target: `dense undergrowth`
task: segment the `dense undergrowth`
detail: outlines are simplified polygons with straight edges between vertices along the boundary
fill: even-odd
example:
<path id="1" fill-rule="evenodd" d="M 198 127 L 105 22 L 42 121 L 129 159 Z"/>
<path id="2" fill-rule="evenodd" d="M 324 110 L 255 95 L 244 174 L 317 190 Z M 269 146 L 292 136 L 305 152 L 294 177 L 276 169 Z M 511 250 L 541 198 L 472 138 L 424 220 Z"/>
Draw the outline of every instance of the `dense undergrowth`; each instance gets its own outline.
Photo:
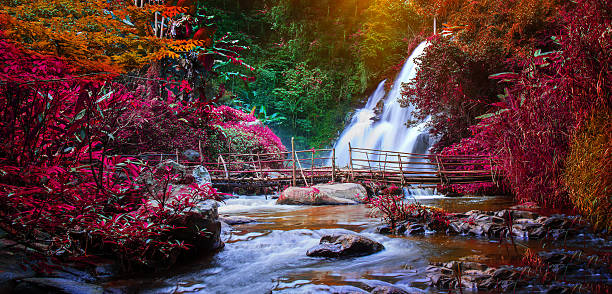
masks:
<path id="1" fill-rule="evenodd" d="M 586 215 L 590 217 L 591 221 L 596 227 L 612 231 L 612 204 L 611 193 L 612 182 L 612 156 L 610 146 L 612 131 L 612 113 L 610 109 L 602 109 L 594 112 L 585 124 L 578 129 L 572 139 L 570 150 L 566 165 L 564 179 L 569 191 L 569 197 L 573 204 Z"/>
<path id="2" fill-rule="evenodd" d="M 142 176 L 149 174 L 149 165 L 136 155 L 143 153 L 170 153 L 202 149 L 208 152 L 200 157 L 205 161 L 223 152 L 276 152 L 285 150 L 278 137 L 252 115 L 226 106 L 217 106 L 203 99 L 178 99 L 176 93 L 193 93 L 189 81 L 179 83 L 157 79 L 147 79 L 150 83 L 135 81 L 123 76 L 115 80 L 80 74 L 84 70 L 61 57 L 37 54 L 27 50 L 0 32 L 0 52 L 4 60 L 0 68 L 0 134 L 3 139 L 0 145 L 0 228 L 25 246 L 55 257 L 70 258 L 100 254 L 118 260 L 124 269 L 170 265 L 186 251 L 195 249 L 191 241 L 199 237 L 180 237 L 186 217 L 198 211 L 198 205 L 209 199 L 219 200 L 219 193 L 209 184 L 190 182 L 188 189 L 179 190 L 169 199 L 176 173 L 173 167 L 153 174 L 149 184 L 163 189 L 147 189 L 147 184 L 143 184 Z M 154 94 L 158 84 L 164 84 L 165 96 Z M 211 233 L 201 229 L 202 236 Z"/>
<path id="3" fill-rule="evenodd" d="M 457 2 L 455 6 L 445 6 L 443 13 L 449 22 L 443 33 L 431 39 L 431 44 L 420 59 L 421 68 L 414 82 L 406 88 L 405 99 L 417 105 L 420 117 L 432 116 L 432 131 L 441 138 L 435 148 L 445 154 L 492 155 L 498 172 L 504 177 L 504 186 L 509 188 L 519 201 L 532 201 L 549 208 L 570 208 L 576 205 L 588 216 L 600 224 L 608 217 L 603 210 L 596 210 L 595 205 L 609 202 L 610 189 L 605 162 L 602 158 L 611 144 L 592 132 L 592 126 L 576 131 L 581 125 L 592 124 L 605 128 L 604 124 L 589 120 L 595 111 L 604 116 L 610 109 L 610 67 L 612 43 L 610 5 L 605 1 L 550 2 L 522 0 L 499 3 L 469 3 Z M 454 186 L 455 190 L 467 193 L 475 193 L 494 188 L 491 184 Z M 586 157 L 583 150 L 589 150 L 593 157 Z"/>

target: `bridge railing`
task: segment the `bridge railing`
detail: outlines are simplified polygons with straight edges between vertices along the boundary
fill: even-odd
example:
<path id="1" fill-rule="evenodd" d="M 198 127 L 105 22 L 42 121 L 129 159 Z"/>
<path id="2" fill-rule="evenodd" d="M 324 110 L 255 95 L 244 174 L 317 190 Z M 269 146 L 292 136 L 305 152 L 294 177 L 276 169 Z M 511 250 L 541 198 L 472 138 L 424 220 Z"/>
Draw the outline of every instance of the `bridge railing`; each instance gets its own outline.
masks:
<path id="1" fill-rule="evenodd" d="M 440 186 L 473 183 L 496 182 L 496 163 L 488 156 L 477 156 L 426 154 L 420 154 L 364 148 L 354 148 L 349 143 L 348 166 L 339 168 L 336 164 L 336 149 L 291 150 L 272 153 L 221 153 L 212 163 L 201 160 L 192 162 L 182 159 L 178 152 L 174 154 L 144 154 L 140 156 L 150 162 L 161 161 L 167 158 L 188 165 L 200 164 L 206 167 L 214 183 L 239 186 L 250 185 L 261 186 L 279 184 L 302 185 L 309 186 L 319 183 L 342 181 L 370 181 L 401 185 Z"/>
<path id="2" fill-rule="evenodd" d="M 349 143 L 349 171 L 351 180 L 362 179 L 368 179 L 381 182 L 396 183 L 401 185 L 414 184 L 429 185 L 433 186 L 442 185 L 487 182 L 495 182 L 496 168 L 495 162 L 488 156 L 447 155 L 431 154 L 422 154 L 352 147 Z"/>

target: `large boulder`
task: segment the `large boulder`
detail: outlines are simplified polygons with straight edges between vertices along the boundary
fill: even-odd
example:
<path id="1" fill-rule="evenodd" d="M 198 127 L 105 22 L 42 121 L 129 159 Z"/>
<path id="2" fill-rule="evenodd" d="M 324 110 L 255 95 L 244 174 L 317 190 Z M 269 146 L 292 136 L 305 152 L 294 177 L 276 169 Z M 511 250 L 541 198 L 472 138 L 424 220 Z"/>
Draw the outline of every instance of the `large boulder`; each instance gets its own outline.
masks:
<path id="1" fill-rule="evenodd" d="M 183 212 L 177 220 L 172 224 L 179 228 L 172 231 L 172 237 L 185 242 L 194 246 L 194 251 L 201 251 L 205 252 L 222 248 L 224 244 L 221 239 L 221 223 L 218 214 L 218 205 L 216 201 L 212 200 L 206 200 L 205 202 L 198 204 L 198 206 L 188 211 Z"/>
<path id="2" fill-rule="evenodd" d="M 302 205 L 344 205 L 357 204 L 361 202 L 361 199 L 367 197 L 367 191 L 362 185 L 351 183 L 343 183 L 341 184 L 328 184 L 316 185 L 312 187 L 301 188 L 299 187 L 289 187 L 283 191 L 277 201 L 277 204 Z"/>
<path id="3" fill-rule="evenodd" d="M 375 253 L 384 249 L 384 246 L 380 243 L 360 235 L 349 233 L 345 233 L 341 234 L 331 234 L 325 235 L 320 239 L 320 244 L 308 250 L 306 255 L 313 257 L 343 257 L 362 256 Z"/>

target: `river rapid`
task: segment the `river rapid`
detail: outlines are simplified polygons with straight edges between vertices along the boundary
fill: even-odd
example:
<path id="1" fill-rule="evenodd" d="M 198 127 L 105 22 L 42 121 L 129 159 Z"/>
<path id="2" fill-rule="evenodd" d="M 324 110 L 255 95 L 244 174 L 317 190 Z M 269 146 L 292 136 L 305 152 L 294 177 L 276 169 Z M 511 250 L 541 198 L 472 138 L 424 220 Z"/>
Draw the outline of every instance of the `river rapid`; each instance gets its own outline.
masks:
<path id="1" fill-rule="evenodd" d="M 342 206 L 298 206 L 276 205 L 275 200 L 265 196 L 240 196 L 240 198 L 227 200 L 218 207 L 220 215 L 253 217 L 258 222 L 224 227 L 223 238 L 226 244 L 224 249 L 214 255 L 180 265 L 169 271 L 114 281 L 107 284 L 107 288 L 129 289 L 141 293 L 335 293 L 370 288 L 388 283 L 413 293 L 446 293 L 429 287 L 424 272 L 429 263 L 464 259 L 483 262 L 492 261 L 504 262 L 517 257 L 520 252 L 516 252 L 509 244 L 478 238 L 437 234 L 427 234 L 423 236 L 387 236 L 376 233 L 376 229 L 381 223 L 379 219 L 371 216 L 371 210 L 364 205 Z M 332 259 L 308 257 L 306 251 L 317 244 L 324 233 L 348 231 L 356 232 L 382 243 L 386 249 L 373 255 L 343 259 Z M 476 197 L 446 198 L 438 196 L 422 196 L 417 199 L 422 204 L 437 206 L 453 212 L 464 212 L 472 209 L 495 210 L 506 208 L 512 204 L 510 198 L 498 197 Z"/>

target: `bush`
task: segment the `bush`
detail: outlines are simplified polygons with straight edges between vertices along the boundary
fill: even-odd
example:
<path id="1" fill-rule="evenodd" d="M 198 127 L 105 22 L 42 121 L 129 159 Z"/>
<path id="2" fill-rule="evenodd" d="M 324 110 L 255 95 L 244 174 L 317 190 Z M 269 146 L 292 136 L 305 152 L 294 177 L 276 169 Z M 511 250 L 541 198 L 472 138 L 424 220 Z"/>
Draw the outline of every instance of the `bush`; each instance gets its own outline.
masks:
<path id="1" fill-rule="evenodd" d="M 609 108 L 594 113 L 586 125 L 578 129 L 572 141 L 569 155 L 567 159 L 565 175 L 565 183 L 568 189 L 571 201 L 593 224 L 598 229 L 605 229 L 612 231 L 612 188 L 612 156 L 611 152 L 612 132 L 612 112 Z"/>
<path id="2" fill-rule="evenodd" d="M 499 102 L 494 104 L 495 111 L 479 117 L 483 120 L 476 126 L 472 127 L 473 136 L 465 139 L 451 148 L 464 152 L 488 155 L 494 157 L 508 184 L 518 200 L 537 202 L 541 207 L 558 208 L 571 208 L 573 204 L 570 200 L 563 179 L 564 171 L 574 130 L 584 122 L 586 115 L 593 110 L 609 107 L 611 88 L 612 36 L 609 32 L 611 11 L 606 1 L 587 1 L 583 0 L 569 6 L 561 12 L 557 22 L 564 25 L 559 35 L 549 38 L 556 42 L 559 50 L 547 52 L 537 50 L 529 57 L 514 59 L 512 68 L 521 68 L 519 72 L 508 72 L 496 74 L 490 77 L 509 83 Z"/>
<path id="3" fill-rule="evenodd" d="M 202 200 L 216 197 L 216 191 L 208 186 L 194 186 L 192 192 L 183 195 L 164 210 L 142 209 L 149 198 L 135 181 L 143 170 L 134 158 L 109 155 L 108 147 L 104 142 L 113 136 L 121 112 L 138 101 L 129 91 L 117 84 L 84 80 L 72 76 L 72 71 L 61 59 L 45 56 L 34 56 L 37 62 L 30 62 L 32 57 L 13 45 L 0 39 L 0 54 L 8 59 L 0 65 L 0 77 L 5 83 L 0 85 L 0 159 L 0 227 L 18 241 L 49 255 L 64 257 L 86 256 L 92 253 L 108 254 L 117 259 L 127 268 L 134 266 L 151 266 L 158 261 L 166 261 L 187 249 L 190 245 L 172 236 L 178 228 L 171 223 Z"/>

